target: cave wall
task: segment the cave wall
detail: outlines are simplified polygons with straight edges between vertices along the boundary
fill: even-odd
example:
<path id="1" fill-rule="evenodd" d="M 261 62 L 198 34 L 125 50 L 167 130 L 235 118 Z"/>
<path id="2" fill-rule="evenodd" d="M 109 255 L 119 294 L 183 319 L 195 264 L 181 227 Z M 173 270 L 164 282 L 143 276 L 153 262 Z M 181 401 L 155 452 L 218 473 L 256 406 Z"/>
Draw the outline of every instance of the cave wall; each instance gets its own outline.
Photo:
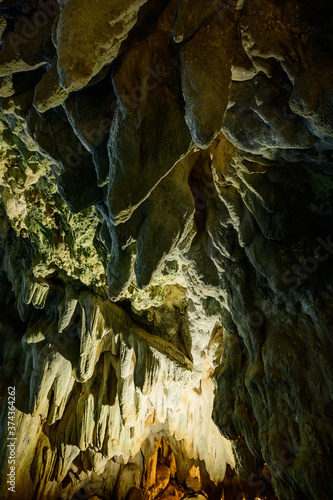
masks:
<path id="1" fill-rule="evenodd" d="M 271 485 L 280 500 L 333 498 L 332 468 L 333 367 L 332 332 L 333 316 L 332 163 L 333 144 L 332 31 L 333 8 L 328 1 L 289 0 L 163 1 L 3 0 L 0 4 L 0 103 L 1 279 L 0 290 L 2 497 L 7 498 L 8 386 L 16 386 L 16 498 L 102 498 L 126 498 L 131 487 L 141 488 L 146 499 L 159 495 L 153 480 L 146 477 L 158 443 L 167 442 L 164 463 L 170 477 L 183 484 L 192 467 L 200 467 L 202 489 L 211 497 L 237 498 L 237 494 L 270 499 Z M 236 468 L 236 479 L 228 481 L 228 467 Z"/>

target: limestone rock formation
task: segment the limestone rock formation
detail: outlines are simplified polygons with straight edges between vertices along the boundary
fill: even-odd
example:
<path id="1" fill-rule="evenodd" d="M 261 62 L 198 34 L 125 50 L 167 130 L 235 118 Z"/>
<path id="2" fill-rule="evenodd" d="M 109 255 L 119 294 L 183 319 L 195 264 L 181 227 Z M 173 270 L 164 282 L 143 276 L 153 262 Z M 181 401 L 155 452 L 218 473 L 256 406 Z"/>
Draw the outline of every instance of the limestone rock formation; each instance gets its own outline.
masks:
<path id="1" fill-rule="evenodd" d="M 326 500 L 333 498 L 333 380 L 332 376 L 333 274 L 333 177 L 332 4 L 327 0 L 192 0 L 84 0 L 2 0 L 0 4 L 0 370 L 1 499 L 12 499 L 200 499 Z"/>

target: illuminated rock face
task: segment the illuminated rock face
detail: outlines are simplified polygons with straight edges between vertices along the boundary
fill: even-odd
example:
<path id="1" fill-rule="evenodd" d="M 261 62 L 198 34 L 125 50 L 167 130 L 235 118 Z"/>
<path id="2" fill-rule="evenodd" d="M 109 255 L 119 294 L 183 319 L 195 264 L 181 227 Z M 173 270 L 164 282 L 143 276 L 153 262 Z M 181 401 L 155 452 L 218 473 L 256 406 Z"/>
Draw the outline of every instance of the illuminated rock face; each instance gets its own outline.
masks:
<path id="1" fill-rule="evenodd" d="M 333 146 L 332 30 L 333 8 L 329 2 L 256 0 L 200 1 L 35 1 L 0 1 L 0 107 L 1 111 L 0 186 L 0 256 L 1 498 L 35 499 L 82 498 L 180 498 L 192 489 L 205 491 L 210 498 L 275 498 L 286 500 L 333 498 L 332 431 L 333 408 L 332 355 L 333 294 L 332 177 Z M 15 386 L 15 493 L 8 492 L 9 450 L 8 388 Z"/>

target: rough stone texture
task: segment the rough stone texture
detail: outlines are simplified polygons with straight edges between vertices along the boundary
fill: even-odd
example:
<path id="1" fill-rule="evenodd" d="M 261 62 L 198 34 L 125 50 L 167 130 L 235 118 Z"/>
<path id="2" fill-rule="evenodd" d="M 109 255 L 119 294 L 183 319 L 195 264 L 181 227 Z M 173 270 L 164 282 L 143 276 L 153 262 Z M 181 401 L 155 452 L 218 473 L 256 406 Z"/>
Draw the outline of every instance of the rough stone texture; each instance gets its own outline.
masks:
<path id="1" fill-rule="evenodd" d="M 0 1 L 0 259 L 1 499 L 113 498 L 122 499 L 184 498 L 190 488 L 211 499 L 321 500 L 333 498 L 332 420 L 333 416 L 332 347 L 333 302 L 332 177 L 333 136 L 332 6 L 328 0 L 283 0 L 145 1 Z M 8 387 L 16 386 L 16 493 L 7 490 L 8 456 Z"/>
<path id="2" fill-rule="evenodd" d="M 118 54 L 121 44 L 126 38 L 129 32 L 136 22 L 139 9 L 147 0 L 125 0 L 120 4 L 115 0 L 108 1 L 98 0 L 93 3 L 87 0 L 83 3 L 79 0 L 64 0 L 61 4 L 61 9 L 56 29 L 56 38 L 55 42 L 59 56 L 58 61 L 58 68 L 61 85 L 68 91 L 78 90 L 83 87 L 102 69 L 104 65 L 113 61 Z"/>

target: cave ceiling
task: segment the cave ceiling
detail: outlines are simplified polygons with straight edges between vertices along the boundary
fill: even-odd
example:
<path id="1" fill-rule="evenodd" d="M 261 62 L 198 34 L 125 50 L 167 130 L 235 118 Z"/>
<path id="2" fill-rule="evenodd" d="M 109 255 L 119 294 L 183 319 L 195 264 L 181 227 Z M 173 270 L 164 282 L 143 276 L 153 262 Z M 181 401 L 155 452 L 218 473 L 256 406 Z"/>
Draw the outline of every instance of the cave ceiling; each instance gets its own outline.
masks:
<path id="1" fill-rule="evenodd" d="M 333 3 L 323 0 L 0 0 L 0 497 L 4 500 L 148 500 L 197 498 L 213 500 L 332 500 L 333 490 Z"/>

